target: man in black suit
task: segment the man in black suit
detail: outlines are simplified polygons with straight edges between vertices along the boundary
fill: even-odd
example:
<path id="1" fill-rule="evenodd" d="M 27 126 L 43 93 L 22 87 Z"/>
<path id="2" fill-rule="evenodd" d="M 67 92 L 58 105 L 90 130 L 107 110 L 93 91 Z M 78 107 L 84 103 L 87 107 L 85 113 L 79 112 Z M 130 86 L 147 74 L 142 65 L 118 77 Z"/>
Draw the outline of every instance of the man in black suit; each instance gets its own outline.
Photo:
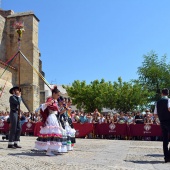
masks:
<path id="1" fill-rule="evenodd" d="M 162 131 L 163 139 L 163 147 L 165 163 L 170 162 L 170 150 L 168 150 L 169 139 L 170 125 L 170 99 L 168 98 L 169 92 L 169 90 L 165 88 L 162 91 L 162 98 L 156 103 L 155 107 L 154 114 L 158 114 L 158 118 L 159 118 Z"/>
<path id="2" fill-rule="evenodd" d="M 20 148 L 22 147 L 18 145 L 19 139 L 20 139 L 21 127 L 19 119 L 20 113 L 21 94 L 21 89 L 18 87 L 14 87 L 12 88 L 11 88 L 9 92 L 11 92 L 9 93 L 13 95 L 9 97 L 11 98 L 9 100 L 10 104 L 10 132 L 9 137 L 8 148 L 14 148 L 12 149 Z"/>

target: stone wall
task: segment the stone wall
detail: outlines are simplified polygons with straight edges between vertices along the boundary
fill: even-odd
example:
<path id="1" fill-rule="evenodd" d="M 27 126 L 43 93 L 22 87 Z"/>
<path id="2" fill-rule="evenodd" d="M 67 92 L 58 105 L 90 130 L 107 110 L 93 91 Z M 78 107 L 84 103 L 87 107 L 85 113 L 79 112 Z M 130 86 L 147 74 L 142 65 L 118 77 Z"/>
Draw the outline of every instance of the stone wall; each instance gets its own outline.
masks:
<path id="1" fill-rule="evenodd" d="M 39 56 L 38 43 L 38 39 L 37 41 L 38 36 L 36 35 L 38 31 L 38 22 L 34 17 L 34 15 L 24 15 L 22 16 L 16 16 L 18 17 L 8 16 L 7 19 L 7 43 L 6 45 L 8 49 L 12 49 L 7 52 L 7 58 L 9 58 L 14 54 L 17 52 L 18 48 L 17 40 L 18 36 L 13 28 L 11 28 L 16 19 L 24 21 L 25 32 L 23 34 L 21 44 L 21 50 L 23 54 L 24 54 L 37 70 L 39 70 Z M 33 69 L 23 57 L 24 56 L 20 55 L 20 61 L 21 65 L 20 70 L 21 72 L 20 77 L 20 81 L 21 87 L 23 90 L 23 98 L 30 111 L 34 111 L 40 104 L 39 80 L 39 78 L 35 71 Z M 18 69 L 19 61 L 19 57 L 17 57 L 16 62 L 12 64 L 12 65 Z M 17 85 L 19 81 L 18 77 L 18 73 L 16 76 L 16 81 L 13 83 Z"/>
<path id="2" fill-rule="evenodd" d="M 13 86 L 12 82 L 13 78 L 13 73 L 14 75 L 16 71 L 10 68 L 9 67 L 7 71 L 5 71 L 5 72 L 1 78 L 0 79 L 0 86 L 3 90 L 1 91 L 0 92 L 0 111 L 10 111 L 9 106 L 9 98 L 11 95 L 9 92 L 9 91 Z M 21 110 L 23 111 L 27 111 L 29 110 L 25 107 L 24 103 L 21 103 Z M 0 64 L 0 73 L 1 75 L 4 70 L 4 65 Z M 3 91 L 3 93 L 1 92 Z"/>
<path id="3" fill-rule="evenodd" d="M 14 12 L 13 10 L 4 10 L 0 9 L 0 15 L 4 17 L 4 18 L 15 13 Z"/>
<path id="4" fill-rule="evenodd" d="M 0 15 L 0 60 L 5 61 L 5 50 L 6 52 L 5 47 L 5 30 L 4 32 L 5 26 L 5 18 Z"/>
<path id="5" fill-rule="evenodd" d="M 40 92 L 40 102 L 41 104 L 45 102 L 45 87 L 44 82 L 39 76 L 39 80 Z M 45 74 L 42 70 L 42 62 L 43 61 L 39 60 L 39 72 L 43 75 L 41 76 L 45 77 Z"/>
<path id="6" fill-rule="evenodd" d="M 42 72 L 42 66 L 40 60 L 40 54 L 38 46 L 38 24 L 39 20 L 37 18 L 32 12 L 16 13 L 10 10 L 8 11 L 4 11 L 0 10 L 0 61 L 6 62 L 9 58 L 18 53 L 17 57 L 10 65 L 15 68 L 15 71 L 11 69 L 11 74 L 10 81 L 7 83 L 9 87 L 6 92 L 7 94 L 11 86 L 19 85 L 19 73 L 18 75 L 19 67 L 19 57 L 20 59 L 20 86 L 22 90 L 22 96 L 25 104 L 30 111 L 34 111 L 40 104 L 40 97 L 43 102 L 45 98 L 43 81 L 40 82 L 39 76 L 37 74 L 24 58 L 20 52 L 19 54 L 19 50 L 26 56 L 32 64 L 36 70 Z M 14 29 L 13 25 L 15 21 L 24 21 L 24 27 L 25 31 L 23 34 L 21 44 L 21 48 L 19 49 L 18 42 L 18 35 Z M 7 101 L 5 98 L 4 103 Z M 2 86 L 4 83 L 2 81 Z M 9 98 L 9 94 L 8 96 L 7 98 Z"/>

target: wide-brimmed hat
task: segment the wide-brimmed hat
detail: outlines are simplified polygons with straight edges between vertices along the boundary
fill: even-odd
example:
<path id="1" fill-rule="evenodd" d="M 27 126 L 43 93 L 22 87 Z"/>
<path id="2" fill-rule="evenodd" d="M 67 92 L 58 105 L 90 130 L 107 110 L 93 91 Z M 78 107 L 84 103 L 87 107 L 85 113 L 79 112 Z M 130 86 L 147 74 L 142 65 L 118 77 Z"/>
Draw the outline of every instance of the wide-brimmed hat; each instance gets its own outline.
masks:
<path id="1" fill-rule="evenodd" d="M 14 87 L 9 90 L 10 95 L 11 94 L 13 94 L 13 91 L 17 89 L 18 90 L 21 92 L 21 88 L 20 88 L 17 86 Z"/>

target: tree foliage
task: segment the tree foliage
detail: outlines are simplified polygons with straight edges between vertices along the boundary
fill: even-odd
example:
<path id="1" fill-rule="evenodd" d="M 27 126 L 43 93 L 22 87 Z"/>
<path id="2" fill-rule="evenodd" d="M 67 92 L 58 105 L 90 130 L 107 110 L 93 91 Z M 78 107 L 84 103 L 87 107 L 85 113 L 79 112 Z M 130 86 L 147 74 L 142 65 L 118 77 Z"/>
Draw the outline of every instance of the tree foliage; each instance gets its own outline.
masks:
<path id="1" fill-rule="evenodd" d="M 165 88 L 169 88 L 170 86 L 170 65 L 168 62 L 167 64 L 167 59 L 166 55 L 163 56 L 159 59 L 157 54 L 153 53 L 155 52 L 152 52 L 147 55 L 144 55 L 144 61 L 142 62 L 142 66 L 138 67 L 139 80 L 141 84 L 147 88 L 153 94 L 150 96 L 150 100 L 153 101 L 158 100 L 159 96 L 160 96 L 158 93 L 160 89 Z"/>
<path id="2" fill-rule="evenodd" d="M 73 103 L 76 104 L 79 109 L 84 108 L 85 110 L 90 112 L 95 110 L 97 107 L 99 111 L 100 110 L 104 107 L 121 111 L 130 111 L 136 109 L 140 106 L 147 104 L 148 100 L 148 92 L 138 81 L 128 82 L 122 82 L 122 78 L 118 78 L 118 81 L 113 82 L 105 82 L 104 78 L 101 81 L 95 80 L 88 84 L 87 85 L 85 81 L 80 82 L 79 80 L 74 81 L 71 86 L 63 86 L 65 87 L 67 91 L 69 96 L 73 99 Z"/>

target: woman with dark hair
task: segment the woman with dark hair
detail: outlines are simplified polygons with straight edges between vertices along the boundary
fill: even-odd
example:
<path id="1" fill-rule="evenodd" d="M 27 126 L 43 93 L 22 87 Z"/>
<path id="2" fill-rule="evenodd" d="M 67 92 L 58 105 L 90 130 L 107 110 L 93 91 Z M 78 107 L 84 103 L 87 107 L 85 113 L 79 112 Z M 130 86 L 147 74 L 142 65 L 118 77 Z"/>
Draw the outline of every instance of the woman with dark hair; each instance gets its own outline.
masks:
<path id="1" fill-rule="evenodd" d="M 61 127 L 60 127 L 56 116 L 58 113 L 59 109 L 57 104 L 57 100 L 60 96 L 60 92 L 57 88 L 57 86 L 55 86 L 52 90 L 52 97 L 49 97 L 45 103 L 41 105 L 41 109 L 40 113 L 41 113 L 44 125 L 41 127 L 40 134 L 38 137 L 36 142 L 35 143 L 35 147 L 40 150 L 47 150 L 46 155 L 51 156 L 55 155 L 51 152 L 53 151 L 57 151 L 58 152 L 61 148 L 62 142 L 61 144 L 62 138 L 62 131 Z"/>
<path id="2" fill-rule="evenodd" d="M 65 100 L 61 95 L 58 99 L 59 113 L 58 118 L 60 125 L 62 129 L 62 143 L 61 150 L 58 151 L 63 153 L 67 152 L 67 133 L 65 129 L 65 125 L 66 117 L 64 113 L 66 112 L 65 104 L 64 103 Z"/>
<path id="3" fill-rule="evenodd" d="M 67 126 L 66 130 L 67 132 L 67 128 L 68 129 L 70 136 L 71 143 L 71 147 L 70 150 L 73 150 L 73 147 L 76 142 L 75 137 L 76 130 L 74 129 L 71 117 L 71 113 L 72 109 L 71 104 L 72 106 L 72 100 L 69 98 L 68 97 L 67 108 L 66 114 L 67 118 L 67 122 L 69 122 L 65 125 L 67 125 L 66 128 Z"/>
<path id="4" fill-rule="evenodd" d="M 62 112 L 61 110 L 60 113 L 60 121 L 62 125 L 63 129 L 67 130 L 66 131 L 67 137 L 67 149 L 68 151 L 73 150 L 73 146 L 75 142 L 75 132 L 76 132 L 74 128 L 73 127 L 72 121 L 71 118 L 71 110 L 72 112 L 71 106 L 72 102 L 71 99 L 68 98 L 68 99 L 63 100 L 62 106 L 63 106 Z"/>

